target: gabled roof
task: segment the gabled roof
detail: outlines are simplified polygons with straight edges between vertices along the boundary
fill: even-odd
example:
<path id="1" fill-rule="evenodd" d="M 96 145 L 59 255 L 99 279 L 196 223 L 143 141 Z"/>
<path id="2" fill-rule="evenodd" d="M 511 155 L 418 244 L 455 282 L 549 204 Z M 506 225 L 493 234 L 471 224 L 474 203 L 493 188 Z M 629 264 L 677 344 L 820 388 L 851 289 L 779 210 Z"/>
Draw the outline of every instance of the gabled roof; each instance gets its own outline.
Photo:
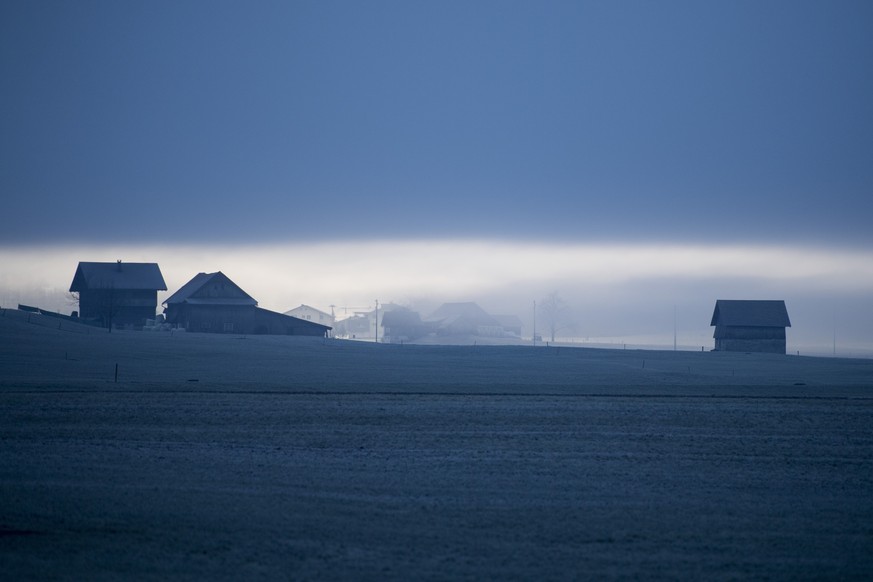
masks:
<path id="1" fill-rule="evenodd" d="M 215 273 L 199 273 L 166 300 L 162 303 L 165 305 L 186 303 L 190 304 L 213 305 L 257 305 L 257 301 L 245 292 L 220 271 Z M 224 295 L 209 294 L 203 291 L 215 284 L 223 284 L 229 288 L 229 293 Z"/>
<path id="2" fill-rule="evenodd" d="M 125 263 L 121 261 L 115 262 L 80 262 L 75 273 L 70 289 L 71 292 L 105 289 L 132 290 L 166 290 L 167 288 L 158 265 L 154 263 Z"/>
<path id="3" fill-rule="evenodd" d="M 177 303 L 182 303 L 195 291 L 201 287 L 206 281 L 216 274 L 199 273 L 195 276 L 178 290 L 164 301 L 164 304 Z"/>
<path id="4" fill-rule="evenodd" d="M 783 327 L 791 327 L 784 300 L 717 300 L 710 325 L 715 326 Z"/>

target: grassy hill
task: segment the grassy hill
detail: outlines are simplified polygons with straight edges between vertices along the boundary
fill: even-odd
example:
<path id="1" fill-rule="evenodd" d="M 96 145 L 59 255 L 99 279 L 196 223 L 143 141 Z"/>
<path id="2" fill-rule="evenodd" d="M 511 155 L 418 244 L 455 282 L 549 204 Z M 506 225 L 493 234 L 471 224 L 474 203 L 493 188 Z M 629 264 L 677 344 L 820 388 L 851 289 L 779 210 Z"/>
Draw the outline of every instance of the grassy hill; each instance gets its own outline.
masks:
<path id="1" fill-rule="evenodd" d="M 5 309 L 0 315 L 0 387 L 19 388 L 43 386 L 61 390 L 93 387 L 101 389 L 232 390 L 322 392 L 537 393 L 562 394 L 622 393 L 757 394 L 793 396 L 866 396 L 873 383 L 873 361 L 760 354 L 515 346 L 405 346 L 286 336 L 250 336 L 157 332 L 107 331 Z"/>

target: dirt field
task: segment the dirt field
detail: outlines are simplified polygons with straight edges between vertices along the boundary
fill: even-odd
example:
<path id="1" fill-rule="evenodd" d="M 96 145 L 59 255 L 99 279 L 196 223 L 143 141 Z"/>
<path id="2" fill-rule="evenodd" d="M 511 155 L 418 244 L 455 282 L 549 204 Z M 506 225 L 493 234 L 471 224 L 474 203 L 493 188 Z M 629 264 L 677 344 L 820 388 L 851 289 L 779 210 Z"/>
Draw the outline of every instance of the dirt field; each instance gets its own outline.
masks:
<path id="1" fill-rule="evenodd" d="M 306 339 L 82 333 L 1 317 L 0 330 L 0 571 L 5 579 L 486 579 L 685 578 L 868 579 L 873 561 L 873 362 L 755 355 L 516 348 L 398 348 Z"/>

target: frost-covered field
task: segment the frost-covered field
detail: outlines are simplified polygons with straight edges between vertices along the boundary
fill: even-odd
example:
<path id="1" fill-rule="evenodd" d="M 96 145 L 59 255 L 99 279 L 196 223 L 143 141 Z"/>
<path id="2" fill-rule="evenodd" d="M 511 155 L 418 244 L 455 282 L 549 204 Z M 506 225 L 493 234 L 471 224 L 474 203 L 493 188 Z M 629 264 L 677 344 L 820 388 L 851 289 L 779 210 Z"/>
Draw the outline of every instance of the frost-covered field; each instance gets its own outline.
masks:
<path id="1" fill-rule="evenodd" d="M 873 568 L 873 361 L 763 355 L 512 347 L 388 346 L 304 338 L 102 332 L 3 312 L 0 321 L 0 570 L 7 579 L 227 578 L 356 579 L 568 579 L 614 577 L 695 578 L 868 578 Z"/>

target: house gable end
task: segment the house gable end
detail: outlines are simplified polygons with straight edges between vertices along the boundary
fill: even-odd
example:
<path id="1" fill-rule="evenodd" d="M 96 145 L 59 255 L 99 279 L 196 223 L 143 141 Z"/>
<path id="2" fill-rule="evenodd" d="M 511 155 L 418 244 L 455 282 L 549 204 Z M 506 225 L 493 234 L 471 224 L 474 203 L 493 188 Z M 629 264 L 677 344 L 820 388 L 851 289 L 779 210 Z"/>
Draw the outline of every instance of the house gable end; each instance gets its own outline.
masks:
<path id="1" fill-rule="evenodd" d="M 222 304 L 245 305 L 257 305 L 257 301 L 246 293 L 220 271 L 215 273 L 199 273 L 163 303 L 168 306 L 183 303 L 196 304 Z"/>
<path id="2" fill-rule="evenodd" d="M 218 299 L 247 300 L 256 305 L 256 301 L 220 271 L 202 283 L 189 297 L 191 299 L 206 299 L 213 300 Z"/>

